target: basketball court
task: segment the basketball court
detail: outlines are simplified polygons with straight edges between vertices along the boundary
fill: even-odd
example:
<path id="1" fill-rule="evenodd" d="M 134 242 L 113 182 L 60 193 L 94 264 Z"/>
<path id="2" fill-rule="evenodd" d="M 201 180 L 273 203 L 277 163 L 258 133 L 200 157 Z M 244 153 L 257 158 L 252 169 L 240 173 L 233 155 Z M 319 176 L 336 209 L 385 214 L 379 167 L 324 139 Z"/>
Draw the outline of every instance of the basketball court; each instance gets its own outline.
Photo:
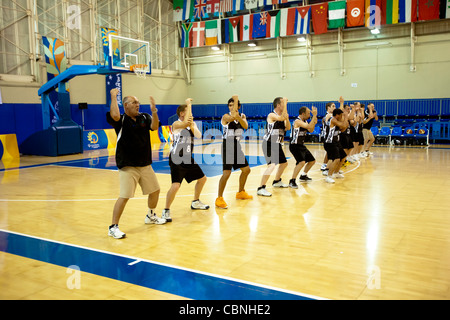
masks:
<path id="1" fill-rule="evenodd" d="M 186 25 L 172 17 L 181 14 L 172 0 L 126 1 L 101 0 L 83 9 L 84 0 L 64 5 L 63 30 L 55 35 L 68 41 L 64 49 L 61 40 L 46 37 L 42 30 L 52 33 L 53 1 L 28 1 L 2 8 L 19 12 L 26 7 L 27 30 L 40 37 L 31 39 L 27 63 L 19 60 L 13 69 L 2 59 L 0 80 L 0 300 L 81 300 L 88 299 L 111 300 L 405 300 L 450 299 L 450 219 L 447 194 L 450 187 L 450 100 L 443 79 L 448 79 L 448 38 L 450 22 L 411 22 L 387 27 L 380 37 L 364 26 L 351 29 L 339 27 L 325 35 L 310 35 L 308 16 L 302 15 L 302 27 L 308 28 L 304 38 L 271 36 L 266 39 L 237 39 L 236 24 L 227 25 L 227 43 L 208 44 L 220 22 L 208 34 L 208 41 L 200 46 L 201 21 Z M 267 166 L 261 146 L 268 113 L 273 111 L 272 98 L 287 95 L 290 121 L 295 121 L 300 106 L 317 106 L 320 118 L 325 116 L 325 104 L 343 95 L 366 104 L 373 101 L 380 115 L 375 136 L 389 141 L 384 145 L 377 143 L 370 149 L 373 153 L 342 168 L 344 178 L 328 184 L 320 169 L 325 153 L 323 143 L 314 140 L 321 130 L 318 126 L 306 145 L 317 161 L 308 174 L 312 181 L 299 184 L 298 188 L 272 188 L 273 172 L 266 186 L 272 197 L 257 196 L 257 190 Z M 178 117 L 175 110 L 188 98 L 194 97 L 193 116 L 205 137 L 196 140 L 193 155 L 208 179 L 199 200 L 211 207 L 206 210 L 191 210 L 195 183 L 182 183 L 171 208 L 172 223 L 145 225 L 147 198 L 138 186 L 135 197 L 129 200 L 119 223 L 126 236 L 120 240 L 107 235 L 114 207 L 119 194 L 119 174 L 115 159 L 117 134 L 106 121 L 113 87 L 119 89 L 118 103 L 123 114 L 122 99 L 129 94 L 140 98 L 141 112 L 149 113 L 148 96 L 155 96 L 161 127 L 151 134 L 153 167 L 161 189 L 156 212 L 160 217 L 171 182 L 169 156 L 173 137 L 171 125 Z M 229 209 L 215 207 L 222 170 L 220 118 L 229 111 L 225 102 L 235 93 L 242 100 L 249 126 L 242 145 L 251 170 L 245 189 L 254 199 L 236 200 L 240 171 L 233 171 L 223 194 Z M 295 165 L 287 133 L 282 147 L 289 163 L 281 178 L 288 183 Z M 68 24 L 67 15 L 77 6 L 84 23 Z M 2 32 L 24 19 L 15 16 L 16 21 L 0 27 Z M 113 29 L 105 16 L 116 20 Z M 281 2 L 270 9 L 282 10 Z M 44 54 L 34 52 L 40 45 Z M 30 70 L 20 69 L 29 62 Z M 407 128 L 396 125 L 403 120 Z"/>
<path id="2" fill-rule="evenodd" d="M 232 299 L 243 297 L 250 299 L 448 299 L 450 295 L 448 266 L 449 256 L 447 232 L 450 224 L 446 205 L 449 155 L 446 147 L 419 148 L 379 147 L 373 149 L 375 155 L 344 168 L 345 178 L 332 185 L 325 183 L 317 164 L 311 170 L 312 183 L 303 184 L 297 189 L 275 189 L 271 198 L 257 197 L 256 192 L 265 164 L 254 163 L 247 185 L 248 192 L 254 196 L 254 200 L 234 200 L 239 172 L 233 172 L 225 191 L 229 209 L 214 208 L 221 164 L 201 164 L 208 178 L 201 200 L 211 205 L 209 211 L 190 210 L 194 186 L 183 183 L 172 209 L 173 222 L 162 225 L 145 225 L 146 199 L 139 191 L 124 211 L 121 226 L 128 238 L 117 240 L 107 236 L 107 228 L 118 192 L 118 173 L 114 165 L 114 154 L 108 151 L 52 158 L 46 157 L 23 157 L 17 167 L 1 170 L 0 205 L 3 213 L 0 225 L 2 241 L 1 264 L 2 299 Z M 164 205 L 165 193 L 170 186 L 170 175 L 166 170 L 168 145 L 153 145 L 154 166 L 161 188 L 161 195 L 157 210 L 159 215 Z M 196 144 L 195 153 L 199 157 L 204 150 L 220 152 L 215 141 Z M 262 155 L 256 140 L 245 143 L 247 155 L 257 157 Z M 321 145 L 311 143 L 309 147 L 318 160 L 325 152 Z M 289 157 L 288 177 L 293 159 Z"/>

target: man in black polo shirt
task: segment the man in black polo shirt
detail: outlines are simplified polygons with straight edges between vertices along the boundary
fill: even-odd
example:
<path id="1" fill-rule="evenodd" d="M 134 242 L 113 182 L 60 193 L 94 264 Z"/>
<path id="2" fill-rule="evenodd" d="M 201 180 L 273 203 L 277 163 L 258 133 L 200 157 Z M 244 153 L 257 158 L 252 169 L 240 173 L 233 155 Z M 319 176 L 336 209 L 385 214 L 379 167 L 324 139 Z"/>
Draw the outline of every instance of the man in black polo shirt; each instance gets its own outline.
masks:
<path id="1" fill-rule="evenodd" d="M 373 103 L 369 103 L 367 107 L 367 109 L 364 114 L 363 126 L 364 146 L 364 150 L 363 154 L 367 157 L 371 154 L 370 149 L 375 140 L 375 138 L 371 130 L 374 120 L 378 122 L 378 116 Z"/>
<path id="2" fill-rule="evenodd" d="M 159 126 L 159 120 L 154 99 L 150 97 L 152 115 L 139 112 L 139 100 L 133 96 L 128 96 L 123 99 L 124 112 L 121 116 L 117 102 L 118 89 L 111 89 L 111 101 L 110 112 L 106 113 L 107 122 L 113 126 L 117 134 L 116 163 L 119 170 L 120 190 L 119 197 L 115 204 L 113 211 L 112 224 L 109 228 L 108 235 L 118 239 L 125 237 L 125 233 L 119 230 L 118 224 L 126 204 L 130 198 L 134 197 L 135 190 L 138 182 L 140 184 L 143 194 L 148 196 L 148 213 L 145 218 L 145 224 L 165 224 L 165 219 L 158 218 L 154 212 L 158 202 L 160 188 L 155 174 L 151 166 L 152 161 L 150 135 L 149 130 L 157 130 Z"/>

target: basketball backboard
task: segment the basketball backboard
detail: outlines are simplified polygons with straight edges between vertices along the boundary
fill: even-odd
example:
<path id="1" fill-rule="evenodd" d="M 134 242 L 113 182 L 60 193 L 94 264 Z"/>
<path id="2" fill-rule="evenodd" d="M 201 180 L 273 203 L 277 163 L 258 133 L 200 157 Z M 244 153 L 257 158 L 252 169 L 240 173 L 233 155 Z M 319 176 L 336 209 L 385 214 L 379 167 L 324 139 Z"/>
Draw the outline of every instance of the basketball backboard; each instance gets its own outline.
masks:
<path id="1" fill-rule="evenodd" d="M 109 34 L 109 65 L 112 70 L 132 71 L 132 66 L 138 65 L 142 66 L 145 65 L 145 71 L 148 75 L 151 73 L 150 54 L 150 49 L 149 42 L 135 39 L 122 37 L 114 34 Z"/>

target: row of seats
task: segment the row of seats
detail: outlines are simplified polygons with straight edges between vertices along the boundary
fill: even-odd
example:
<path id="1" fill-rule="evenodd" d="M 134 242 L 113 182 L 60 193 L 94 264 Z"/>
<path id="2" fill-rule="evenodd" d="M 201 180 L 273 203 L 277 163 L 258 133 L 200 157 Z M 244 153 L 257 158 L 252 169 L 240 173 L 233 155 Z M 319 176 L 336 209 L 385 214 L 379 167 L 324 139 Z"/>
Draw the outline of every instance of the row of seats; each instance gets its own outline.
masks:
<path id="1" fill-rule="evenodd" d="M 390 142 L 394 139 L 408 140 L 411 139 L 421 139 L 426 138 L 428 144 L 429 139 L 435 140 L 450 140 L 450 121 L 432 121 L 430 122 L 424 122 L 410 123 L 407 125 L 399 125 L 395 124 L 386 126 L 379 122 L 375 123 L 371 130 L 379 143 Z M 212 135 L 217 138 L 221 136 L 222 125 L 219 120 L 210 121 L 200 121 L 199 123 L 203 134 L 207 133 L 211 139 Z M 249 128 L 244 132 L 244 137 L 249 139 L 260 137 L 265 133 L 266 125 L 266 121 L 249 121 Z M 308 134 L 316 138 L 310 139 L 313 141 L 318 141 L 321 134 L 321 128 L 320 124 L 317 124 L 313 132 Z M 286 131 L 286 139 L 289 139 L 290 135 L 290 131 Z"/>
<path id="2" fill-rule="evenodd" d="M 400 118 L 413 119 L 418 117 L 423 119 L 434 118 L 439 119 L 446 118 L 450 118 L 450 98 L 445 98 L 441 99 L 414 99 L 392 100 L 359 100 L 362 104 L 374 103 L 375 108 L 380 116 L 385 120 L 390 118 L 395 119 Z M 225 113 L 229 112 L 227 104 L 207 104 L 205 105 L 193 105 L 193 113 L 196 119 L 201 120 L 218 120 Z M 272 103 L 243 103 L 241 110 L 249 119 L 262 120 L 266 119 L 268 113 L 273 111 Z M 299 108 L 303 106 L 310 108 L 314 105 L 318 110 L 318 116 L 323 117 L 326 113 L 326 102 L 322 101 L 317 101 L 313 102 L 288 102 L 287 111 L 293 119 L 298 113 Z M 334 104 L 338 105 L 337 100 Z M 353 101 L 349 101 L 351 104 Z"/>

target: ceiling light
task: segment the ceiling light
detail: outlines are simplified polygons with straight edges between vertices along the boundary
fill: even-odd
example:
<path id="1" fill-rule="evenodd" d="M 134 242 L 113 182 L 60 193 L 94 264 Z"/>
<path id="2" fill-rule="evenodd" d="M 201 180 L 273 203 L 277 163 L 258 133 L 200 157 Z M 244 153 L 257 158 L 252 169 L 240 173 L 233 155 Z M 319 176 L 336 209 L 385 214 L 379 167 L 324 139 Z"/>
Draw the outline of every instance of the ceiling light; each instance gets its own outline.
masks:
<path id="1" fill-rule="evenodd" d="M 249 42 L 247 45 L 251 47 L 256 47 L 256 43 L 254 42 Z"/>
<path id="2" fill-rule="evenodd" d="M 302 42 L 306 42 L 306 38 L 304 37 L 300 37 L 296 39 L 298 40 L 296 41 Z"/>
<path id="3" fill-rule="evenodd" d="M 371 29 L 370 32 L 375 35 L 378 34 L 380 34 L 380 30 L 376 28 L 375 29 Z"/>
<path id="4" fill-rule="evenodd" d="M 375 47 L 384 46 L 388 46 L 392 45 L 391 42 L 387 41 L 380 41 L 376 42 L 370 42 L 365 44 L 366 47 Z"/>
<path id="5" fill-rule="evenodd" d="M 213 46 L 212 45 L 211 50 L 217 51 L 220 50 L 220 47 L 218 46 Z"/>

